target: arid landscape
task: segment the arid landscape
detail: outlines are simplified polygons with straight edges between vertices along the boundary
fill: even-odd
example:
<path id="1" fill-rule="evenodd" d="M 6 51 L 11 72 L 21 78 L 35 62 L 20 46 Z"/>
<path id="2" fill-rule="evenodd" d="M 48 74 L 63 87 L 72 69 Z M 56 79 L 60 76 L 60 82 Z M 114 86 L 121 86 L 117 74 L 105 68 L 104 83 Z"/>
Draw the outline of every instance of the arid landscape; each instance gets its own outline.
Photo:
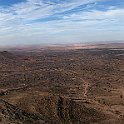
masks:
<path id="1" fill-rule="evenodd" d="M 50 46 L 42 48 L 38 47 L 20 48 L 13 48 L 1 49 L 0 54 L 0 124 L 124 124 L 124 42 L 119 44 L 114 43 L 112 44 L 84 45 L 79 44 L 67 46 Z"/>

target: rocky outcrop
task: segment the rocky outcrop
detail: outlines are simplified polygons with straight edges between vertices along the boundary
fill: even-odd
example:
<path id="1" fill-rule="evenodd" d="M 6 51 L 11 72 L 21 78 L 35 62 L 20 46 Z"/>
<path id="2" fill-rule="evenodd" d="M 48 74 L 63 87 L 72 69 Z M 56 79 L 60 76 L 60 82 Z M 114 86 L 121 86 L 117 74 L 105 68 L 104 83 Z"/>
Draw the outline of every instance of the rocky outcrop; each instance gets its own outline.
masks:
<path id="1" fill-rule="evenodd" d="M 97 122 L 97 123 L 102 120 L 105 120 L 106 119 L 106 115 L 93 107 L 94 106 L 87 106 L 84 102 L 83 100 L 77 99 L 71 99 L 60 97 L 58 99 L 58 104 L 57 109 L 58 107 L 57 111 L 58 109 L 58 117 L 60 118 L 63 123 L 74 124 L 90 123 Z M 87 103 L 89 104 L 88 101 Z"/>
<path id="2" fill-rule="evenodd" d="M 17 107 L 12 105 L 13 104 L 10 104 L 7 102 L 1 99 L 0 100 L 0 124 L 29 124 L 27 123 L 33 124 L 37 123 L 38 124 L 46 124 L 48 123 L 47 119 L 43 117 L 40 115 L 38 115 L 26 112 L 22 110 Z"/>
<path id="3" fill-rule="evenodd" d="M 86 98 L 84 99 L 72 98 L 64 96 L 61 96 L 49 95 L 44 97 L 39 96 L 35 97 L 37 96 L 31 98 L 27 97 L 24 99 L 22 100 L 21 98 L 22 103 L 17 103 L 18 105 L 19 106 L 27 111 L 35 113 L 40 113 L 38 114 L 43 115 L 48 118 L 49 118 L 50 122 L 50 123 L 57 124 L 80 124 L 87 123 L 85 124 L 94 123 L 99 123 L 102 121 L 104 121 L 114 116 L 112 115 L 110 115 L 106 113 L 106 112 L 101 109 L 103 108 L 96 104 L 98 103 L 93 103 L 92 100 L 90 100 Z M 27 107 L 28 108 L 23 107 L 26 103 Z M 28 103 L 24 101 L 29 101 Z"/>
<path id="4" fill-rule="evenodd" d="M 101 124 L 113 123 L 117 120 L 111 112 L 107 113 L 107 111 L 102 109 L 102 107 L 93 101 L 89 99 L 85 98 L 83 99 L 64 97 L 66 96 L 53 96 L 55 95 L 49 96 L 49 95 L 42 98 L 38 97 L 39 98 L 29 98 L 30 100 L 27 98 L 28 103 L 24 103 L 25 99 L 21 100 L 27 107 L 28 108 L 23 107 L 22 103 L 17 103 L 17 106 L 10 104 L 7 102 L 3 100 L 0 100 L 0 124 L 45 124 L 91 124 L 96 123 Z M 116 120 L 110 120 L 114 118 Z M 34 100 L 37 99 L 37 101 Z"/>

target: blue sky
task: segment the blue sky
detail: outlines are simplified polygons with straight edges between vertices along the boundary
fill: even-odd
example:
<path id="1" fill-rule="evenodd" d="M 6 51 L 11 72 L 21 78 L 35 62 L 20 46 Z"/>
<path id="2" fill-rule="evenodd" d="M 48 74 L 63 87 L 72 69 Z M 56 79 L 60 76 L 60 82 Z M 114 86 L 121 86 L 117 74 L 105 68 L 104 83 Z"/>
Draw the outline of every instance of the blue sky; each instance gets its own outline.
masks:
<path id="1" fill-rule="evenodd" d="M 119 40 L 124 41 L 124 0 L 0 0 L 0 45 L 6 45 L 29 44 L 37 44 L 48 43 L 53 44 L 58 43 L 56 44 L 63 43 L 81 43 L 85 42 L 104 41 L 114 41 Z"/>

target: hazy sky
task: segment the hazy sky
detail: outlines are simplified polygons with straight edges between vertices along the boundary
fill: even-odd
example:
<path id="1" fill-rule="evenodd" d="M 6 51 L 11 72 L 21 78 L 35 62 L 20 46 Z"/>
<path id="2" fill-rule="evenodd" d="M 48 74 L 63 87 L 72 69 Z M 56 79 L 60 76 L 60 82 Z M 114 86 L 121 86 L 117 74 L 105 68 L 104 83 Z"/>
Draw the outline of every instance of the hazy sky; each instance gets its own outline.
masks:
<path id="1" fill-rule="evenodd" d="M 120 40 L 124 40 L 124 0 L 0 0 L 0 45 L 26 44 L 47 43 L 70 43 L 77 42 L 98 41 L 105 41 Z"/>

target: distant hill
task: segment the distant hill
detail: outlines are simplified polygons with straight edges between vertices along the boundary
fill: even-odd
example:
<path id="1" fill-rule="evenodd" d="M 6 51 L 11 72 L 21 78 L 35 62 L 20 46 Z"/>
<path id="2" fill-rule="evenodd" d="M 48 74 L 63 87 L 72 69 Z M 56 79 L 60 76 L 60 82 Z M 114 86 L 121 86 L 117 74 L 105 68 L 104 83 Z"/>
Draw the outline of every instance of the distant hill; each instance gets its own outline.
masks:
<path id="1" fill-rule="evenodd" d="M 57 51 L 60 50 L 64 50 L 79 49 L 88 49 L 103 48 L 111 48 L 124 49 L 124 44 L 123 42 L 121 43 L 86 43 L 82 44 L 84 43 L 70 44 L 55 44 L 41 45 L 43 44 L 39 45 L 30 45 L 20 46 L 8 48 L 5 48 L 5 50 L 17 52 L 18 51 L 28 52 L 26 51 L 34 52 L 38 52 L 46 50 L 53 50 Z"/>
<path id="2" fill-rule="evenodd" d="M 3 51 L 1 52 L 0 53 L 0 62 L 7 62 L 14 61 L 18 59 L 18 57 L 11 53 L 7 51 Z"/>

